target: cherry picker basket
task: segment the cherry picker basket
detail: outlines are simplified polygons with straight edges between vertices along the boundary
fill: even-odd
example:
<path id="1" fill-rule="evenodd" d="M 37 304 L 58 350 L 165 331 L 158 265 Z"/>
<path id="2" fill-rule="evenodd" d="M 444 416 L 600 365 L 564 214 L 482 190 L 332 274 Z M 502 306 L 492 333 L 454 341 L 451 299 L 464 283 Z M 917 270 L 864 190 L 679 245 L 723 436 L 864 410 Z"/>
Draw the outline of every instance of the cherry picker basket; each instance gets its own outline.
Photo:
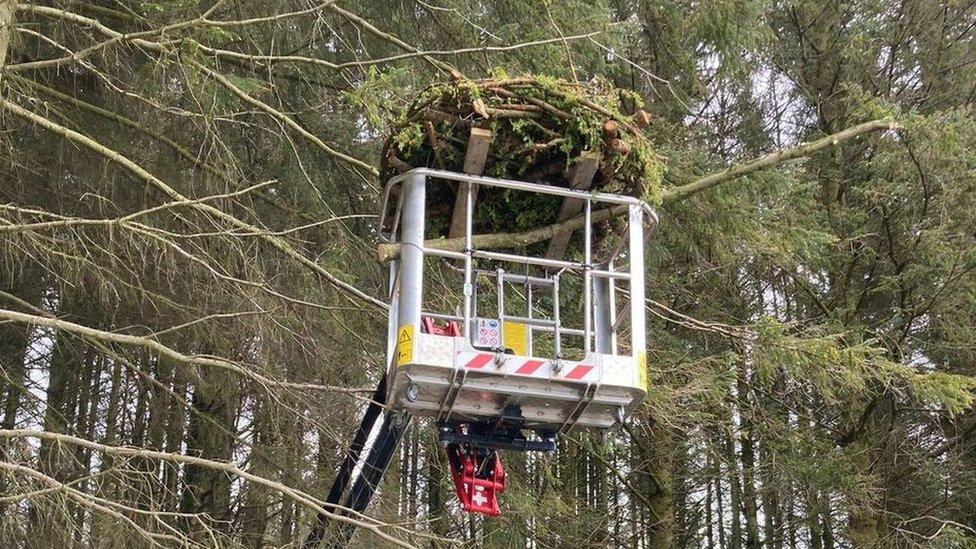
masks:
<path id="1" fill-rule="evenodd" d="M 605 431 L 618 423 L 641 401 L 647 390 L 644 301 L 644 224 L 655 225 L 658 218 L 649 206 L 637 198 L 420 168 L 392 178 L 384 189 L 380 238 L 398 247 L 397 259 L 390 264 L 390 313 L 388 325 L 388 362 L 386 404 L 391 410 L 434 419 L 440 427 L 440 440 L 446 445 L 455 486 L 464 509 L 494 515 L 498 513 L 496 495 L 505 489 L 505 476 L 497 450 L 553 451 L 556 437 L 577 428 Z M 582 210 L 582 254 L 575 260 L 480 249 L 472 229 L 476 194 L 479 187 L 556 196 Z M 454 249 L 428 242 L 426 209 L 430 184 L 456 184 L 463 199 L 463 233 Z M 620 208 L 626 220 L 622 238 L 608 255 L 595 257 L 593 216 L 608 208 Z M 425 285 L 425 274 L 438 269 L 459 274 L 457 292 L 433 291 Z M 444 310 L 445 295 L 461 295 L 453 310 Z M 565 301 L 573 302 L 576 319 L 567 318 Z M 390 198 L 395 187 L 401 187 L 394 206 Z M 580 295 L 567 299 L 567 286 Z"/>
<path id="2" fill-rule="evenodd" d="M 649 206 L 634 197 L 576 191 L 558 187 L 420 168 L 391 179 L 385 189 L 381 237 L 399 247 L 398 259 L 390 264 L 389 362 L 387 403 L 390 408 L 445 421 L 489 421 L 517 411 L 525 430 L 567 432 L 576 427 L 607 429 L 619 422 L 643 397 L 647 389 L 644 299 L 644 222 L 656 223 L 656 216 Z M 478 187 L 495 187 L 520 192 L 545 194 L 583 202 L 582 255 L 577 261 L 478 249 L 472 232 L 473 194 Z M 430 182 L 464 184 L 471 195 L 465 215 L 465 234 L 457 252 L 426 242 L 426 194 Z M 595 210 L 623 206 L 626 216 L 626 237 L 597 265 L 594 252 L 592 219 Z M 433 310 L 430 305 L 443 295 L 425 288 L 425 270 L 433 261 L 454 264 L 460 273 L 458 293 L 462 298 L 455 310 Z M 571 286 L 582 299 L 577 326 L 566 324 L 567 280 L 574 278 Z M 493 310 L 485 311 L 487 300 L 478 294 L 494 293 Z M 394 207 L 390 202 L 391 189 L 402 186 Z M 457 334 L 438 327 L 451 322 Z M 510 310 L 517 301 L 522 311 Z"/>

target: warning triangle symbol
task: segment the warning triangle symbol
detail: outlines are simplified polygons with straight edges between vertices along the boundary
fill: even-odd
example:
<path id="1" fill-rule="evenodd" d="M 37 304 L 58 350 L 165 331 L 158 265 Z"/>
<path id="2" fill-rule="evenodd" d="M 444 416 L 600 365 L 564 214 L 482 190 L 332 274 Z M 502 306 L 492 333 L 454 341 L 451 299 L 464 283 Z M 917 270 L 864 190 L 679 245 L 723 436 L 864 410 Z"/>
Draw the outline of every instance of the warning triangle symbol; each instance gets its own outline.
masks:
<path id="1" fill-rule="evenodd" d="M 398 336 L 397 344 L 399 345 L 409 343 L 413 340 L 410 335 L 409 330 L 401 330 Z"/>

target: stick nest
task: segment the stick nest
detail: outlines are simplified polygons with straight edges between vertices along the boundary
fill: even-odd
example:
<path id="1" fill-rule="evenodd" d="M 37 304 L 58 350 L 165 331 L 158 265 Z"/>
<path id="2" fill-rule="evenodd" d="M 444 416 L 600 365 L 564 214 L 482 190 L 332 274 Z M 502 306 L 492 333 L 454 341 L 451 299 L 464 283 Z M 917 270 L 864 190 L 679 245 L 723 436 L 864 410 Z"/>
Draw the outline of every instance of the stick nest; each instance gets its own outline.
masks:
<path id="1" fill-rule="evenodd" d="M 471 127 L 489 129 L 493 135 L 483 175 L 534 182 L 567 187 L 572 167 L 586 157 L 595 157 L 600 163 L 589 190 L 635 195 L 654 203 L 660 195 L 662 164 L 642 130 L 651 122 L 638 94 L 615 88 L 602 79 L 581 84 L 540 76 L 502 77 L 474 81 L 458 79 L 428 87 L 394 125 L 382 151 L 381 172 L 384 179 L 415 167 L 430 167 L 462 172 Z M 506 192 L 498 189 L 482 189 L 478 199 L 476 224 L 481 230 L 492 231 L 499 228 L 525 230 L 555 221 L 559 199 Z M 453 204 L 453 190 L 435 202 L 435 206 Z"/>

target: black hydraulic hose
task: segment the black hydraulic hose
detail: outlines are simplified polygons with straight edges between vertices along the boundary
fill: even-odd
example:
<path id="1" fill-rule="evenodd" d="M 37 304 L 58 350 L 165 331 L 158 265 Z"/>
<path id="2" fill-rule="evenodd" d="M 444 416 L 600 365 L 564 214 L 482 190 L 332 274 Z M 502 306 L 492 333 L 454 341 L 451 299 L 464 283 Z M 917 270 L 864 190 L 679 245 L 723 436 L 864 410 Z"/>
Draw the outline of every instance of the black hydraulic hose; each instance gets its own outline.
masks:
<path id="1" fill-rule="evenodd" d="M 385 399 L 387 377 L 385 372 L 367 408 L 362 421 L 347 452 L 342 461 L 327 498 L 325 507 L 330 510 L 335 510 L 346 486 L 349 482 L 353 471 L 373 427 L 382 410 Z M 320 515 L 316 525 L 310 533 L 303 546 L 306 549 L 314 549 L 323 539 L 329 521 L 328 517 Z"/>
<path id="2" fill-rule="evenodd" d="M 409 422 L 408 417 L 387 413 L 376 439 L 370 448 L 369 453 L 361 471 L 347 497 L 346 507 L 353 512 L 360 513 L 364 512 L 370 503 L 383 476 L 392 459 L 398 444 Z M 342 523 L 339 527 L 339 534 L 330 547 L 334 549 L 341 549 L 347 546 L 355 532 L 355 525 Z"/>
<path id="3" fill-rule="evenodd" d="M 371 450 L 370 455 L 366 462 L 349 495 L 348 507 L 355 512 L 363 512 L 369 504 L 371 498 L 379 484 L 386 469 L 406 428 L 406 419 L 387 414 L 382 428 Z"/>

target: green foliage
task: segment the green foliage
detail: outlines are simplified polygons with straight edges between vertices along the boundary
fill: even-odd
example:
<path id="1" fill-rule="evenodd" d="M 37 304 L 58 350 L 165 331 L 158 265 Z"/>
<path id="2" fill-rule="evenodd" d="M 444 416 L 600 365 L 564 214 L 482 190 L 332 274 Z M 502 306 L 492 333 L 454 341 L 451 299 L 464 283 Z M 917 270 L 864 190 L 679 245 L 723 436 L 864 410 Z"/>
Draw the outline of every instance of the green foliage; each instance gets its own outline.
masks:
<path id="1" fill-rule="evenodd" d="M 503 116 L 486 118 L 496 133 L 489 171 L 500 177 L 517 177 L 532 167 L 561 157 L 564 163 L 573 163 L 582 151 L 602 151 L 607 146 L 602 132 L 604 123 L 611 119 L 623 125 L 618 137 L 629 152 L 625 154 L 603 153 L 607 162 L 612 162 L 612 169 L 601 184 L 609 190 L 633 191 L 636 187 L 651 196 L 658 195 L 663 166 L 647 140 L 637 131 L 627 131 L 631 123 L 628 116 L 621 112 L 620 92 L 604 80 L 596 80 L 585 86 L 542 75 L 526 77 L 498 78 L 481 81 L 462 80 L 434 85 L 424 91 L 410 109 L 395 118 L 392 141 L 400 146 L 391 152 L 411 165 L 423 165 L 430 160 L 429 145 L 416 141 L 416 124 L 424 122 L 425 109 L 434 109 L 460 120 L 485 119 L 475 110 L 486 108 L 509 112 L 514 108 L 529 108 L 533 117 Z M 527 151 L 524 145 L 542 144 L 557 138 L 563 141 L 557 150 L 559 156 L 555 157 L 545 150 L 539 154 Z M 453 137 L 463 143 L 465 124 L 454 124 L 444 128 L 459 133 Z M 553 109 L 570 114 L 568 120 L 554 115 Z"/>
<path id="2" fill-rule="evenodd" d="M 913 372 L 908 366 L 900 365 L 897 369 L 899 375 L 904 378 L 912 393 L 919 402 L 935 404 L 951 417 L 961 414 L 971 409 L 976 399 L 976 379 L 972 376 L 952 374 L 937 371 L 923 372 Z"/>
<path id="3" fill-rule="evenodd" d="M 789 327 L 767 317 L 755 324 L 756 339 L 751 357 L 754 361 L 757 378 L 768 387 L 783 373 L 790 382 L 811 385 L 826 403 L 859 410 L 870 398 L 887 391 L 906 392 L 921 405 L 933 405 L 952 416 L 969 409 L 976 398 L 976 377 L 928 371 L 892 361 L 888 358 L 886 350 L 866 341 L 858 343 L 851 340 L 853 334 L 824 334 L 815 329 L 800 334 L 790 333 Z"/>
<path id="4" fill-rule="evenodd" d="M 925 542 L 927 546 L 933 549 L 972 549 L 976 548 L 976 539 L 969 528 L 964 525 L 958 524 L 942 524 L 932 539 L 926 539 Z"/>
<path id="5" fill-rule="evenodd" d="M 233 74 L 226 74 L 225 76 L 232 84 L 243 92 L 249 95 L 258 95 L 268 90 L 266 80 L 251 77 L 244 77 Z"/>
<path id="6" fill-rule="evenodd" d="M 354 88 L 343 92 L 343 96 L 346 102 L 363 113 L 366 118 L 367 123 L 377 130 L 385 131 L 391 121 L 402 115 L 403 107 L 403 99 L 395 93 L 402 90 L 410 73 L 405 68 L 381 70 L 374 66 L 366 68 L 362 83 Z M 419 145 L 410 144 L 414 147 Z"/>
<path id="7" fill-rule="evenodd" d="M 586 85 L 579 85 L 546 75 L 508 77 L 504 71 L 498 71 L 494 79 L 474 81 L 462 79 L 430 86 L 407 109 L 391 110 L 388 124 L 392 133 L 381 156 L 384 163 L 383 178 L 395 173 L 389 162 L 391 156 L 409 166 L 430 166 L 461 171 L 469 129 L 472 125 L 490 128 L 494 134 L 485 173 L 498 178 L 530 179 L 539 182 L 564 185 L 566 171 L 580 160 L 580 154 L 599 154 L 600 167 L 593 184 L 594 190 L 637 195 L 653 203 L 660 202 L 664 166 L 647 139 L 622 111 L 621 98 L 627 96 L 604 80 L 596 79 Z M 554 222 L 559 206 L 559 198 L 486 190 L 479 197 L 475 231 L 492 233 L 501 227 L 514 232 L 530 229 Z M 370 71 L 370 80 L 347 98 L 366 104 L 368 113 L 377 100 L 367 98 L 367 92 L 384 81 Z M 619 126 L 612 137 L 605 135 L 604 124 L 610 122 Z M 429 234 L 447 223 L 431 219 Z M 435 200 L 450 200 L 449 193 Z M 639 105 L 630 92 L 631 105 Z M 373 126 L 381 125 L 370 114 Z M 436 148 L 431 140 L 431 131 L 437 141 Z"/>
<path id="8" fill-rule="evenodd" d="M 866 498 L 866 494 L 861 493 L 859 489 L 867 479 L 861 478 L 863 472 L 849 453 L 833 444 L 816 436 L 815 432 L 805 429 L 799 429 L 795 431 L 763 432 L 764 436 L 770 437 L 769 451 L 775 455 L 783 471 L 789 471 L 789 478 L 799 482 L 812 491 L 836 491 L 848 494 L 857 494 L 856 500 Z"/>
<path id="9" fill-rule="evenodd" d="M 462 519 L 448 493 L 436 507 L 427 489 L 448 483 L 439 449 L 406 445 L 369 515 L 397 526 L 382 529 L 417 545 L 475 542 L 490 547 L 704 546 L 738 516 L 739 545 L 814 545 L 971 547 L 976 510 L 973 436 L 976 346 L 976 152 L 974 14 L 972 2 L 681 1 L 526 0 L 392 2 L 338 2 L 361 20 L 306 2 L 53 2 L 128 36 L 108 43 L 97 28 L 22 2 L 7 62 L 29 63 L 86 52 L 47 68 L 4 72 L 2 97 L 111 147 L 180 191 L 285 239 L 306 258 L 379 300 L 390 290 L 373 256 L 376 183 L 197 69 L 209 67 L 246 93 L 276 108 L 329 147 L 366 161 L 391 150 L 409 164 L 458 168 L 471 124 L 496 132 L 487 174 L 559 184 L 585 150 L 601 153 L 597 187 L 659 202 L 663 189 L 874 118 L 897 118 L 903 129 L 866 135 L 661 207 L 661 223 L 647 249 L 650 389 L 642 407 L 602 445 L 586 438 L 546 456 L 505 456 L 510 478 L 501 519 Z M 66 429 L 88 438 L 246 463 L 248 470 L 321 498 L 386 360 L 385 313 L 354 300 L 260 239 L 168 199 L 107 159 L 4 111 L 0 165 L 0 286 L 50 315 L 121 334 L 151 337 L 192 356 L 219 355 L 253 372 L 314 388 L 267 386 L 164 361 L 139 346 L 98 347 L 60 332 L 7 322 L 0 325 L 1 398 L 5 425 Z M 206 546 L 298 546 L 316 514 L 283 496 L 216 474 L 207 488 L 196 471 L 141 459 L 123 462 L 83 455 L 64 470 L 46 466 L 34 446 L 6 446 L 18 464 L 33 464 L 74 488 L 127 506 L 114 508 L 168 541 L 186 531 L 180 517 L 127 512 L 126 508 L 172 512 L 195 485 L 214 498 L 184 501 L 195 522 L 228 530 L 193 540 Z M 1 497 L 33 499 L 4 508 L 0 545 L 132 545 L 132 529 L 108 515 L 101 518 L 39 480 L 4 473 Z M 502 192 L 479 197 L 476 231 L 523 230 L 553 222 L 560 201 Z M 462 301 L 457 271 L 429 266 L 425 299 L 436 310 L 455 311 Z M 619 135 L 627 154 L 612 150 L 602 130 L 607 119 L 626 124 L 636 108 L 650 111 L 651 126 Z M 481 116 L 472 107 L 532 109 L 536 99 L 570 116 Z M 75 529 L 61 544 L 31 536 L 33 518 Z M 567 314 L 581 312 L 579 279 L 564 281 L 561 306 Z M 442 146 L 435 151 L 420 113 L 427 106 L 443 107 L 448 116 L 430 120 Z M 213 5 L 212 21 L 253 21 L 225 26 L 197 23 L 156 33 L 155 29 L 196 18 Z M 454 191 L 431 189 L 431 212 L 451 206 Z M 44 84 L 103 112 L 44 93 L 30 83 Z M 429 235 L 446 233 L 445 215 L 429 216 Z M 610 222 L 598 229 L 604 247 L 619 243 Z M 339 71 L 289 55 L 350 64 Z M 68 390 L 52 387 L 51 371 L 67 373 Z M 486 84 L 515 80 L 536 75 L 499 93 Z M 166 53 L 140 46 L 133 36 L 165 44 Z M 437 58 L 413 56 L 389 35 Z M 748 532 L 750 508 L 757 509 L 758 537 Z M 554 354 L 552 341 L 541 341 L 536 353 Z M 443 63 L 476 80 L 451 78 Z M 125 223 L 111 220 L 148 209 Z M 545 242 L 526 251 L 545 254 Z"/>

